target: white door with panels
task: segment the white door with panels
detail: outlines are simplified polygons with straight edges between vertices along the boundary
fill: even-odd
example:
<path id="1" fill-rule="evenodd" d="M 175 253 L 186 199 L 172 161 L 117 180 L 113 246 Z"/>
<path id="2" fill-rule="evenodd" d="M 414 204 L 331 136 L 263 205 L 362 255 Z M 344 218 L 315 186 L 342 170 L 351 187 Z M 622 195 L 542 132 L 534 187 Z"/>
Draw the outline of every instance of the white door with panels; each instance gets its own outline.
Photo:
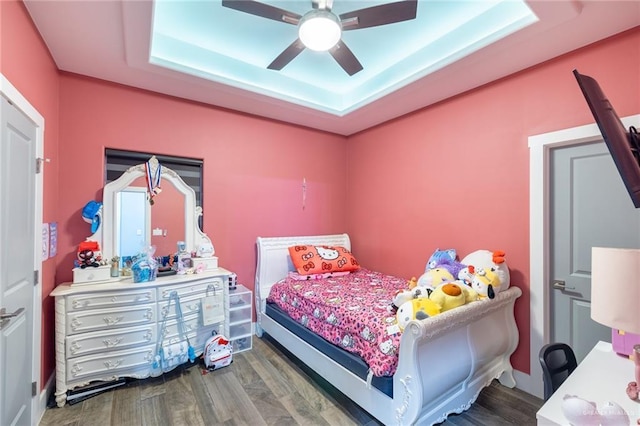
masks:
<path id="1" fill-rule="evenodd" d="M 551 249 L 550 284 L 551 341 L 558 341 L 571 344 L 579 363 L 599 340 L 611 342 L 611 329 L 592 321 L 590 315 L 591 271 L 591 248 L 595 246 L 603 247 L 640 248 L 640 209 L 635 209 L 610 154 L 604 142 L 555 148 L 551 152 L 551 175 L 550 186 L 551 192 L 550 245 Z"/>
<path id="2" fill-rule="evenodd" d="M 32 366 L 34 326 L 33 322 L 34 268 L 35 213 L 36 135 L 36 126 L 4 97 L 0 96 L 1 106 L 0 169 L 0 352 L 0 425 L 30 425 L 32 421 Z"/>

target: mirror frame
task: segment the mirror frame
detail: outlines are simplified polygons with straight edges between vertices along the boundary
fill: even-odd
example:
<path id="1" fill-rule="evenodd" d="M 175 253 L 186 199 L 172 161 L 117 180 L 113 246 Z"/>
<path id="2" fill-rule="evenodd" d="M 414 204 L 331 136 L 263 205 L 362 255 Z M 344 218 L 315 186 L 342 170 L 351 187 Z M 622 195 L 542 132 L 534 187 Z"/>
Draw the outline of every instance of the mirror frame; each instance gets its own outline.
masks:
<path id="1" fill-rule="evenodd" d="M 100 245 L 103 259 L 108 260 L 117 254 L 118 229 L 116 222 L 118 217 L 117 206 L 117 193 L 127 187 L 138 178 L 146 176 L 145 163 L 130 167 L 117 179 L 105 185 L 103 189 L 103 206 L 100 215 L 100 225 L 97 231 L 87 239 L 97 241 Z M 196 206 L 195 193 L 193 189 L 187 185 L 175 171 L 163 165 L 161 171 L 161 177 L 164 181 L 173 184 L 177 191 L 185 196 L 184 210 L 185 226 L 185 232 L 184 239 L 187 251 L 191 252 L 196 251 L 201 244 L 213 244 L 209 238 L 199 227 L 198 220 L 202 213 L 202 206 Z"/>

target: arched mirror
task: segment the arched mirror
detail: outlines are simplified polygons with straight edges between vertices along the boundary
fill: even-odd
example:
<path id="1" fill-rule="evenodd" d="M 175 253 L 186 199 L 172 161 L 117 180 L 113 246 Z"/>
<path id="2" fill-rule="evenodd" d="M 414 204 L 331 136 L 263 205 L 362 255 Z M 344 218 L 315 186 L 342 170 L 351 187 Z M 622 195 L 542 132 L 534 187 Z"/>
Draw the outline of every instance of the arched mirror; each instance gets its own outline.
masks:
<path id="1" fill-rule="evenodd" d="M 161 165 L 152 157 L 149 162 L 130 167 L 117 179 L 104 186 L 103 193 L 103 206 L 98 230 L 89 239 L 99 242 L 104 260 L 117 256 L 126 256 L 136 254 L 145 246 L 156 245 L 156 255 L 168 255 L 176 251 L 178 241 L 184 241 L 188 252 L 196 251 L 200 248 L 208 245 L 213 246 L 207 235 L 203 233 L 198 224 L 198 219 L 202 212 L 201 206 L 196 206 L 194 190 L 186 184 L 176 172 L 169 168 Z M 150 164 L 158 164 L 159 185 L 150 185 L 148 180 Z M 157 195 L 149 196 L 157 186 L 163 188 Z"/>

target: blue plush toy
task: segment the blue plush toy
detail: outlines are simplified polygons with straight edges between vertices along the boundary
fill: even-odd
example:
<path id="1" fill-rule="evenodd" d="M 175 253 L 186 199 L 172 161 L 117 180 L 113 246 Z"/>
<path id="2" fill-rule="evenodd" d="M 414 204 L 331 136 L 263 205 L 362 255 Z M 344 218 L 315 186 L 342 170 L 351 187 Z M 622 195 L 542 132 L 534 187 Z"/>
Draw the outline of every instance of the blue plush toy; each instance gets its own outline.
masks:
<path id="1" fill-rule="evenodd" d="M 457 254 L 455 249 L 441 250 L 437 249 L 428 260 L 425 272 L 438 268 L 446 269 L 454 278 L 454 280 L 459 278 L 459 272 L 466 266 L 456 260 Z"/>
<path id="2" fill-rule="evenodd" d="M 436 249 L 429 259 L 425 268 L 425 272 L 431 269 L 435 269 L 438 265 L 452 261 L 456 261 L 457 254 L 455 249 L 450 249 L 444 250 Z"/>

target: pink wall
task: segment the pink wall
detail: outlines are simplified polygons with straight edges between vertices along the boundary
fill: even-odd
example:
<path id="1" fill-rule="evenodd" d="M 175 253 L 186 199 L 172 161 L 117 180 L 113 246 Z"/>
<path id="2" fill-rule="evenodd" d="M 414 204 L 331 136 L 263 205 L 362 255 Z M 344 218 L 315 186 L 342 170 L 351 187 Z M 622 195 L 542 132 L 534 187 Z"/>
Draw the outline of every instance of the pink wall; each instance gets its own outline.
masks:
<path id="1" fill-rule="evenodd" d="M 44 222 L 59 221 L 58 257 L 44 262 L 43 287 L 43 382 L 53 372 L 53 303 L 47 295 L 55 284 L 70 280 L 76 245 L 89 234 L 79 211 L 89 199 L 100 199 L 103 176 L 103 151 L 107 147 L 203 158 L 205 162 L 204 230 L 212 237 L 221 265 L 238 273 L 241 282 L 252 288 L 255 269 L 255 237 L 350 231 L 358 259 L 366 266 L 406 277 L 421 274 L 427 257 L 436 248 L 454 247 L 463 255 L 478 248 L 506 249 L 514 283 L 525 290 L 515 309 L 522 339 L 514 358 L 514 367 L 528 373 L 529 333 L 528 136 L 593 121 L 570 73 L 574 67 L 599 79 L 621 116 L 639 113 L 638 57 L 631 55 L 640 43 L 639 28 L 349 138 L 345 138 L 66 73 L 59 73 L 21 1 L 0 1 L 1 39 L 0 71 L 38 110 L 46 119 L 45 156 L 52 161 L 45 168 Z M 307 180 L 308 191 L 306 209 L 302 209 L 302 178 Z"/>
<path id="2" fill-rule="evenodd" d="M 354 242 L 354 251 L 361 263 L 392 274 L 408 277 L 421 275 L 430 254 L 437 248 L 456 248 L 461 257 L 476 249 L 502 249 L 506 251 L 513 283 L 525 291 L 516 304 L 516 317 L 520 332 L 520 343 L 513 359 L 514 369 L 529 372 L 529 208 L 529 136 L 594 122 L 572 73 L 574 68 L 597 79 L 621 116 L 640 113 L 640 58 L 636 55 L 640 41 L 640 27 L 628 32 L 419 111 L 349 138 L 348 149 L 349 185 L 347 206 L 348 228 Z"/>
<path id="3" fill-rule="evenodd" d="M 59 163 L 58 148 L 59 108 L 58 104 L 59 94 L 59 78 L 57 68 L 33 24 L 22 2 L 13 0 L 1 0 L 0 5 L 0 38 L 1 42 L 0 57 L 0 71 L 4 76 L 29 102 L 45 118 L 44 157 L 51 159 L 50 163 L 45 163 L 43 179 L 44 183 L 43 222 L 54 222 L 58 220 L 58 177 Z M 42 385 L 49 377 L 55 364 L 53 345 L 54 337 L 54 312 L 53 299 L 47 296 L 54 288 L 57 257 L 45 261 L 42 266 L 42 344 L 43 350 L 41 380 Z"/>
<path id="4" fill-rule="evenodd" d="M 346 175 L 345 138 L 329 134 L 239 114 L 204 105 L 62 72 L 61 81 L 61 139 L 66 142 L 60 148 L 60 257 L 57 270 L 57 282 L 70 280 L 75 246 L 88 235 L 87 223 L 82 221 L 80 210 L 88 200 L 101 198 L 104 175 L 104 148 L 128 149 L 167 155 L 180 155 L 204 159 L 204 231 L 212 238 L 220 264 L 238 274 L 239 281 L 252 289 L 255 272 L 255 240 L 257 236 L 290 235 L 315 233 L 342 232 L 346 229 L 344 214 L 346 195 Z M 302 209 L 302 178 L 307 180 L 307 207 Z"/>

